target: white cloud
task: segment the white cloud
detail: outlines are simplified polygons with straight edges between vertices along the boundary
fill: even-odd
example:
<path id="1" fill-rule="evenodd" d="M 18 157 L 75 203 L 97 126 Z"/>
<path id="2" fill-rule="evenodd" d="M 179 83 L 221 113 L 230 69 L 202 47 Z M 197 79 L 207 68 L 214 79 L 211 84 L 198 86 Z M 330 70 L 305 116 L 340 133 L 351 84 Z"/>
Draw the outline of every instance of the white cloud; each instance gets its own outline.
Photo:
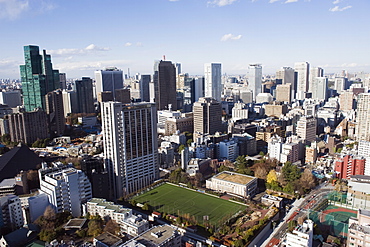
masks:
<path id="1" fill-rule="evenodd" d="M 131 61 L 127 60 L 108 60 L 104 61 L 82 61 L 72 62 L 70 61 L 62 63 L 55 63 L 54 67 L 59 69 L 59 70 L 67 73 L 71 71 L 92 71 L 102 69 L 106 67 L 112 66 L 119 67 L 124 67 L 128 65 Z"/>
<path id="2" fill-rule="evenodd" d="M 21 14 L 29 10 L 29 1 L 27 0 L 0 0 L 0 19 L 7 19 L 14 20 L 18 18 Z"/>
<path id="3" fill-rule="evenodd" d="M 242 35 L 238 35 L 236 36 L 232 34 L 226 34 L 222 36 L 221 41 L 236 40 L 237 40 L 241 39 Z"/>
<path id="4" fill-rule="evenodd" d="M 290 3 L 298 2 L 298 0 L 288 0 L 284 2 L 285 4 Z"/>
<path id="5" fill-rule="evenodd" d="M 140 42 L 137 42 L 136 45 L 138 47 L 142 47 L 144 45 Z"/>
<path id="6" fill-rule="evenodd" d="M 214 1 L 210 1 L 206 2 L 210 5 L 213 5 L 221 7 L 228 5 L 234 4 L 233 3 L 237 0 L 212 0 Z"/>
<path id="7" fill-rule="evenodd" d="M 348 9 L 352 8 L 352 6 L 348 6 L 341 8 L 339 6 L 335 6 L 335 7 L 329 9 L 329 11 L 334 12 L 340 12 L 345 10 Z"/>
<path id="8" fill-rule="evenodd" d="M 269 3 L 274 3 L 279 1 L 281 0 L 270 0 Z"/>
<path id="9" fill-rule="evenodd" d="M 42 14 L 46 12 L 50 11 L 56 8 L 55 2 L 54 4 L 51 0 L 0 0 L 0 19 L 3 19 L 14 20 L 20 17 L 26 13 L 37 14 Z"/>
<path id="10" fill-rule="evenodd" d="M 132 46 L 132 44 L 133 43 L 128 42 L 123 45 L 127 47 Z"/>
<path id="11" fill-rule="evenodd" d="M 337 4 L 341 2 L 341 0 L 336 0 L 331 3 L 336 4 Z"/>
<path id="12" fill-rule="evenodd" d="M 96 52 L 99 51 L 108 51 L 111 49 L 107 47 L 99 47 L 94 44 L 91 44 L 86 47 L 81 49 L 73 48 L 69 48 L 71 49 L 64 48 L 56 50 L 52 50 L 46 51 L 49 53 L 54 56 L 62 56 L 79 55 L 83 55 Z"/>

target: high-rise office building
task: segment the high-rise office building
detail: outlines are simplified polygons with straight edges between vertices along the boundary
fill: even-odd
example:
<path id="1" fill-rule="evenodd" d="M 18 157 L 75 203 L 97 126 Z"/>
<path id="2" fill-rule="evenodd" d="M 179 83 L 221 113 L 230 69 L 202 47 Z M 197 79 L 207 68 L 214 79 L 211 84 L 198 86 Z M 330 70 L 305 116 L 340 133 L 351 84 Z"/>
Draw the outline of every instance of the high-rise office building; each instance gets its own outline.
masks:
<path id="1" fill-rule="evenodd" d="M 356 124 L 355 131 L 357 140 L 370 141 L 370 106 L 369 108 L 370 102 L 370 93 L 362 93 L 358 95 L 357 100 L 357 105 Z"/>
<path id="2" fill-rule="evenodd" d="M 93 88 L 92 79 L 88 77 L 82 77 L 82 79 L 80 80 L 76 80 L 75 83 L 76 92 L 77 100 L 77 112 L 80 113 L 95 113 L 95 109 L 93 95 Z"/>
<path id="3" fill-rule="evenodd" d="M 13 142 L 22 142 L 27 144 L 31 144 L 38 139 L 44 139 L 49 137 L 47 116 L 45 112 L 39 108 L 35 111 L 29 112 L 22 112 L 9 115 L 6 116 L 5 119 L 9 120 L 9 130 L 12 143 Z"/>
<path id="4" fill-rule="evenodd" d="M 205 79 L 204 80 L 204 93 L 205 97 L 209 97 L 214 99 L 219 102 L 221 102 L 222 81 L 221 80 L 221 64 L 219 63 L 206 63 L 204 66 Z"/>
<path id="5" fill-rule="evenodd" d="M 47 93 L 46 98 L 46 112 L 48 116 L 49 128 L 49 132 L 51 136 L 51 137 L 60 136 L 64 133 L 65 125 L 65 118 L 63 104 L 63 99 L 62 90 L 59 89 L 54 91 Z"/>
<path id="6" fill-rule="evenodd" d="M 62 93 L 63 100 L 63 104 L 64 112 L 65 116 L 67 116 L 71 113 L 78 113 L 78 109 L 77 94 L 75 91 L 69 91 L 63 90 Z"/>
<path id="7" fill-rule="evenodd" d="M 117 102 L 103 102 L 101 107 L 102 115 L 102 124 L 104 148 L 105 165 L 109 175 L 111 183 L 111 190 L 114 194 L 110 197 L 117 198 L 128 195 L 153 183 L 159 177 L 157 136 L 156 109 L 155 104 L 146 103 L 128 104 L 124 104 Z"/>
<path id="8" fill-rule="evenodd" d="M 150 95 L 149 88 L 149 84 L 151 80 L 151 75 L 140 75 L 140 81 L 139 79 L 140 89 L 140 97 L 142 102 L 150 102 Z"/>
<path id="9" fill-rule="evenodd" d="M 66 73 L 59 73 L 60 86 L 59 88 L 63 90 L 67 89 L 66 88 L 66 84 L 67 80 L 66 77 Z"/>
<path id="10" fill-rule="evenodd" d="M 292 92 L 291 88 L 291 84 L 289 82 L 288 84 L 278 85 L 277 84 L 276 91 L 276 100 L 282 102 L 288 102 L 289 105 L 291 102 L 291 92 Z"/>
<path id="11" fill-rule="evenodd" d="M 202 97 L 198 101 L 194 103 L 193 107 L 194 125 L 194 134 L 199 135 L 208 134 L 213 135 L 218 131 L 222 131 L 222 110 L 221 103 L 212 98 L 206 97 Z"/>
<path id="12" fill-rule="evenodd" d="M 296 99 L 301 100 L 305 99 L 306 93 L 308 92 L 309 88 L 309 63 L 307 62 L 296 62 L 294 68 L 297 73 L 297 84 Z"/>
<path id="13" fill-rule="evenodd" d="M 95 71 L 95 76 L 96 94 L 103 92 L 108 91 L 112 92 L 113 96 L 114 99 L 115 97 L 115 90 L 118 89 L 122 89 L 124 85 L 123 80 L 123 71 L 118 69 L 115 67 L 109 67 L 104 70 Z"/>
<path id="14" fill-rule="evenodd" d="M 171 61 L 166 61 L 160 60 L 162 61 L 156 61 L 154 67 L 154 73 L 153 77 L 154 87 L 154 93 L 157 110 L 164 110 L 169 108 L 169 104 L 171 104 L 173 110 L 177 110 L 176 86 L 176 70 L 174 66 Z"/>
<path id="15" fill-rule="evenodd" d="M 315 79 L 313 79 L 311 86 L 312 98 L 315 99 L 321 99 L 325 101 L 327 100 L 328 96 L 328 78 L 326 77 L 315 77 Z"/>
<path id="16" fill-rule="evenodd" d="M 311 116 L 304 116 L 300 118 L 300 119 L 297 123 L 296 132 L 298 136 L 305 140 L 305 142 L 310 144 L 312 142 L 316 140 L 316 131 L 317 121 L 315 117 Z"/>
<path id="17" fill-rule="evenodd" d="M 4 105 L 8 105 L 9 107 L 14 108 L 22 105 L 21 93 L 20 90 L 5 91 L 5 90 L 0 92 L 0 104 Z"/>
<path id="18" fill-rule="evenodd" d="M 276 72 L 276 79 L 280 79 L 282 80 L 282 84 L 286 84 L 290 83 L 293 84 L 294 82 L 294 72 L 295 72 L 293 68 L 289 67 L 282 67 L 281 69 Z"/>
<path id="19" fill-rule="evenodd" d="M 334 82 L 334 89 L 338 92 L 336 93 L 340 93 L 349 88 L 349 86 L 348 79 L 344 77 L 335 77 Z"/>
<path id="20" fill-rule="evenodd" d="M 204 77 L 196 77 L 194 83 L 194 101 L 198 101 L 200 97 L 204 97 Z"/>
<path id="21" fill-rule="evenodd" d="M 262 68 L 261 64 L 250 64 L 248 68 L 248 88 L 252 91 L 253 95 L 253 100 L 255 100 L 257 95 L 262 92 Z"/>
<path id="22" fill-rule="evenodd" d="M 20 71 L 22 84 L 23 98 L 23 103 L 26 111 L 32 111 L 36 108 L 39 107 L 45 110 L 45 95 L 49 92 L 54 90 L 60 87 L 59 70 L 53 70 L 51 60 L 51 56 L 47 54 L 44 49 L 42 55 L 39 54 L 39 47 L 30 45 L 28 46 L 24 46 L 25 65 L 20 65 Z"/>
<path id="23" fill-rule="evenodd" d="M 314 67 L 310 69 L 309 80 L 309 92 L 314 92 L 311 90 L 313 90 L 312 88 L 313 84 L 315 81 L 316 77 L 322 77 L 324 76 L 324 72 L 322 68 L 320 67 Z"/>

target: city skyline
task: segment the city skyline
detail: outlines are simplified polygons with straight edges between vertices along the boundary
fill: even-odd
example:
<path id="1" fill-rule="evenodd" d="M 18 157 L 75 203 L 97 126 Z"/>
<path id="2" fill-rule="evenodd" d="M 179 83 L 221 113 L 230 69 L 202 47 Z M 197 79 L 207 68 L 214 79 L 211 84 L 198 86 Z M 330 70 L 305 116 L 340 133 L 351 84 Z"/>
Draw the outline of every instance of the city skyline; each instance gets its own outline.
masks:
<path id="1" fill-rule="evenodd" d="M 367 60 L 367 44 L 370 40 L 370 34 L 366 33 L 366 11 L 370 6 L 370 2 L 362 0 L 193 0 L 119 1 L 115 0 L 105 1 L 104 5 L 85 0 L 81 1 L 61 1 L 9 0 L 0 2 L 0 27 L 6 37 L 2 42 L 0 61 L 0 78 L 20 79 L 19 65 L 23 64 L 23 45 L 37 45 L 52 56 L 53 67 L 66 74 L 68 78 L 94 77 L 94 71 L 110 66 L 115 66 L 127 73 L 129 67 L 131 75 L 136 73 L 153 74 L 153 61 L 162 59 L 164 54 L 169 61 L 182 63 L 182 71 L 194 75 L 202 75 L 204 63 L 213 62 L 222 64 L 222 72 L 229 74 L 247 74 L 249 63 L 261 63 L 263 67 L 263 74 L 272 74 L 284 66 L 294 67 L 294 63 L 306 61 L 313 67 L 322 67 L 326 73 L 336 73 L 344 69 L 350 72 L 370 72 L 370 64 Z"/>

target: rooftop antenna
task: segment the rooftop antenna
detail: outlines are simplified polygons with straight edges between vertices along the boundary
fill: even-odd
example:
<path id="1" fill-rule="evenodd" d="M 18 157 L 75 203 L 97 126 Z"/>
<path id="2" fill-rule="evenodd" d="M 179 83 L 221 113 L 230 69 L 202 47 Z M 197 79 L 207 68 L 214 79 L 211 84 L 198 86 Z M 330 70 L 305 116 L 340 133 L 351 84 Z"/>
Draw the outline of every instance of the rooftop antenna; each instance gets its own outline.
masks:
<path id="1" fill-rule="evenodd" d="M 165 59 L 165 55 L 163 55 L 163 61 L 167 60 Z"/>

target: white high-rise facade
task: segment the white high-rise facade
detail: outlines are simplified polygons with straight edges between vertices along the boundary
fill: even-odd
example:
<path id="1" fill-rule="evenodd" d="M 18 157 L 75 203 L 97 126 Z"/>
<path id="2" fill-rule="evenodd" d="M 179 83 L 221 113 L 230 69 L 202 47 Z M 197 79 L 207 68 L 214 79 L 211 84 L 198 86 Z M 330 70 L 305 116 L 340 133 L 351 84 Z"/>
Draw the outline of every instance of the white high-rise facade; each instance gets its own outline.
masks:
<path id="1" fill-rule="evenodd" d="M 326 101 L 327 99 L 328 78 L 324 77 L 315 77 L 311 85 L 312 98 L 315 99 L 321 99 Z"/>
<path id="2" fill-rule="evenodd" d="M 309 63 L 307 62 L 296 62 L 294 68 L 297 73 L 298 73 L 297 78 L 297 86 L 296 99 L 301 100 L 305 99 L 305 93 L 308 92 L 309 88 Z"/>
<path id="3" fill-rule="evenodd" d="M 262 68 L 261 64 L 250 64 L 248 68 L 248 87 L 253 93 L 253 100 L 255 100 L 257 95 L 262 92 Z"/>
<path id="4" fill-rule="evenodd" d="M 154 182 L 159 177 L 157 134 L 156 105 L 149 103 L 125 104 L 117 102 L 102 102 L 102 124 L 104 148 L 105 165 L 111 182 L 110 187 L 114 194 L 110 196 L 116 198 L 120 198 L 143 188 Z"/>
<path id="5" fill-rule="evenodd" d="M 311 116 L 304 116 L 300 118 L 301 119 L 297 122 L 296 133 L 296 134 L 307 142 L 310 143 L 316 140 L 316 131 L 317 121 L 315 117 Z"/>
<path id="6" fill-rule="evenodd" d="M 358 95 L 357 100 L 356 124 L 355 131 L 357 140 L 370 141 L 370 106 L 369 108 L 370 102 L 370 93 L 363 93 Z"/>
<path id="7" fill-rule="evenodd" d="M 204 92 L 205 97 L 210 97 L 218 101 L 219 102 L 221 102 L 221 93 L 222 89 L 221 74 L 221 64 L 219 63 L 207 63 L 204 65 L 205 83 L 205 94 Z"/>
<path id="8" fill-rule="evenodd" d="M 322 73 L 324 72 L 322 68 L 320 67 L 314 67 L 310 69 L 309 80 L 309 91 L 312 92 L 313 92 L 312 90 L 313 84 L 315 81 L 316 77 L 323 77 L 324 74 Z"/>

